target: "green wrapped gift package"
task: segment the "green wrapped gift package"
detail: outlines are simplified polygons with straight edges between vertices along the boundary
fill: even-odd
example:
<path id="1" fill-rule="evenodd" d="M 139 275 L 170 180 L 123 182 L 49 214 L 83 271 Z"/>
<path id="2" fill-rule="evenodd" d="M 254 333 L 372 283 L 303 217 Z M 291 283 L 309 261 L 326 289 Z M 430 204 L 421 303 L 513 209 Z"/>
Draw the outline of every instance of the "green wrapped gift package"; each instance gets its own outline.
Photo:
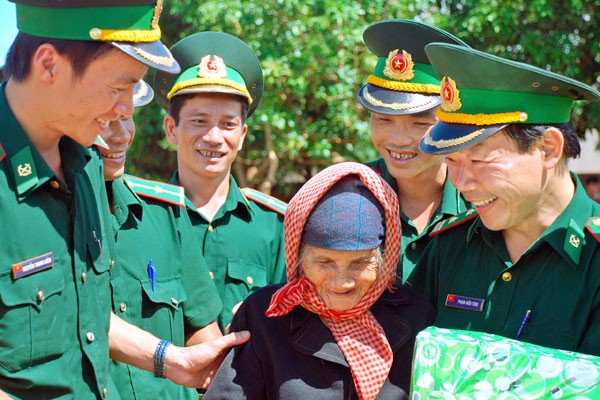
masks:
<path id="1" fill-rule="evenodd" d="M 476 332 L 429 327 L 419 333 L 416 340 L 411 387 L 411 400 L 451 399 L 460 400 L 474 399 L 479 400 L 496 399 L 500 400 L 557 399 L 589 400 L 600 399 L 600 357 L 543 347 L 491 334 Z"/>

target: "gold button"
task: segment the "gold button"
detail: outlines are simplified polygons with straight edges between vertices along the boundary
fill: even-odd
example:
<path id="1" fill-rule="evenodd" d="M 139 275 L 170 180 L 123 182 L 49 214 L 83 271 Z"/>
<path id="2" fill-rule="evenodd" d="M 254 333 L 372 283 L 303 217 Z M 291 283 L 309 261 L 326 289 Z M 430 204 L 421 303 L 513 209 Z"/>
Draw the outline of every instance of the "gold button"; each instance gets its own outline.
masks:
<path id="1" fill-rule="evenodd" d="M 210 225 L 208 227 L 208 232 L 212 232 L 213 231 L 213 227 L 214 226 Z"/>
<path id="2" fill-rule="evenodd" d="M 253 284 L 253 278 L 250 276 L 249 275 L 246 279 L 247 283 L 251 285 Z"/>
<path id="3" fill-rule="evenodd" d="M 39 292 L 38 290 L 37 297 L 37 301 L 41 303 L 42 302 L 44 301 L 45 297 L 44 291 L 40 290 Z"/>
<path id="4" fill-rule="evenodd" d="M 214 279 L 214 272 L 210 271 L 209 272 L 210 277 L 213 281 Z"/>
<path id="5" fill-rule="evenodd" d="M 509 272 L 504 272 L 502 275 L 502 280 L 506 282 L 508 282 L 512 280 L 512 274 Z"/>
<path id="6" fill-rule="evenodd" d="M 120 310 L 121 312 L 125 312 L 127 308 L 126 304 L 125 303 L 121 303 L 120 306 Z"/>
<path id="7" fill-rule="evenodd" d="M 171 301 L 173 305 L 177 305 L 178 304 L 178 300 L 172 297 L 171 296 Z"/>
<path id="8" fill-rule="evenodd" d="M 112 258 L 109 262 L 109 268 L 110 268 L 112 269 L 114 265 L 115 262 Z"/>
<path id="9" fill-rule="evenodd" d="M 88 342 L 90 343 L 94 341 L 95 340 L 95 336 L 93 332 L 89 331 L 88 333 L 87 331 L 86 337 Z"/>
<path id="10" fill-rule="evenodd" d="M 600 226 L 600 217 L 594 217 L 592 220 L 592 224 L 596 226 Z"/>
<path id="11" fill-rule="evenodd" d="M 410 246 L 412 250 L 415 250 L 417 248 L 417 244 L 416 242 L 412 242 Z"/>
<path id="12" fill-rule="evenodd" d="M 105 387 L 103 390 L 103 397 L 104 397 L 106 398 L 108 394 L 108 389 Z"/>
<path id="13" fill-rule="evenodd" d="M 87 276 L 85 272 L 84 271 L 81 275 L 81 279 L 83 283 L 85 283 L 87 279 Z"/>
<path id="14" fill-rule="evenodd" d="M 54 189 L 56 189 L 60 188 L 60 183 L 55 180 L 51 180 L 50 182 L 50 186 Z"/>
<path id="15" fill-rule="evenodd" d="M 97 40 L 100 39 L 102 35 L 102 31 L 98 28 L 92 28 L 89 32 L 89 36 L 93 39 Z"/>

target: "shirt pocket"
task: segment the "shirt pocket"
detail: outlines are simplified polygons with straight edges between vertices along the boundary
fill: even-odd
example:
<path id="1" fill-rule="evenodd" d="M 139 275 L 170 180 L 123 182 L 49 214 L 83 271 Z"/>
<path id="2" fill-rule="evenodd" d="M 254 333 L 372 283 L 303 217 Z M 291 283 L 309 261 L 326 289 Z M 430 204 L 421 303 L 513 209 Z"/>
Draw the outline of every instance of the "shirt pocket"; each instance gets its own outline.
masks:
<path id="1" fill-rule="evenodd" d="M 76 313 L 72 304 L 76 303 L 73 297 L 65 294 L 65 280 L 59 264 L 59 260 L 55 258 L 55 265 L 49 269 L 13 280 L 11 271 L 0 274 L 0 366 L 6 370 L 13 372 L 58 358 L 65 352 L 68 341 L 61 338 L 73 336 L 74 332 L 68 332 L 68 327 L 74 327 L 72 314 Z"/>
<path id="2" fill-rule="evenodd" d="M 93 236 L 87 241 L 87 246 L 90 259 L 94 270 L 97 275 L 100 275 L 108 271 L 113 262 L 112 261 L 110 250 L 108 244 L 104 235 L 97 237 L 94 230 Z"/>
<path id="3" fill-rule="evenodd" d="M 229 313 L 235 305 L 244 300 L 249 295 L 267 284 L 267 271 L 265 267 L 238 259 L 229 259 L 227 267 L 227 274 L 223 302 L 225 312 Z"/>
<path id="4" fill-rule="evenodd" d="M 142 317 L 144 328 L 161 338 L 170 340 L 179 345 L 183 345 L 184 337 L 184 319 L 183 312 L 184 302 L 188 299 L 180 277 L 158 278 L 154 288 L 150 280 L 141 281 L 142 293 Z"/>

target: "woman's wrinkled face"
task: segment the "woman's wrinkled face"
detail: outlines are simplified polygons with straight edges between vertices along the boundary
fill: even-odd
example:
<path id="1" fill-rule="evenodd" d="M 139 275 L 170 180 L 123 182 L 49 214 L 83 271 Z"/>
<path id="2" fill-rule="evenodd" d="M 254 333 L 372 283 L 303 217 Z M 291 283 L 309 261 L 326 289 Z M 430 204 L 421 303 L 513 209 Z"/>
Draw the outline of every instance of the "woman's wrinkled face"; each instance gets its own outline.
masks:
<path id="1" fill-rule="evenodd" d="M 328 308 L 337 311 L 344 311 L 355 307 L 379 277 L 379 264 L 378 249 L 350 251 L 343 251 L 320 248 L 305 244 L 303 256 L 301 262 L 301 272 L 315 287 L 318 294 Z"/>

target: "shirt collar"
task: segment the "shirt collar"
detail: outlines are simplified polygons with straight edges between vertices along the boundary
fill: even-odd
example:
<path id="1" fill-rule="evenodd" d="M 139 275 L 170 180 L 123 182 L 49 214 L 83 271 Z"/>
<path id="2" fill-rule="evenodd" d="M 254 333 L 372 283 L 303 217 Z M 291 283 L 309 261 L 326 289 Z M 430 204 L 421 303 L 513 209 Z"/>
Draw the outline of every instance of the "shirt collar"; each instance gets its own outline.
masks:
<path id="1" fill-rule="evenodd" d="M 16 119 L 9 106 L 5 95 L 6 81 L 0 87 L 0 127 L 0 143 L 4 149 L 5 157 L 4 162 L 8 163 L 19 201 L 25 199 L 29 194 L 55 176 L 52 170 L 35 147 Z M 91 157 L 89 151 L 69 138 L 64 137 L 60 140 L 59 147 L 62 155 L 69 153 L 69 157 L 62 157 L 62 167 L 66 176 L 72 171 L 80 170 Z"/>
<path id="2" fill-rule="evenodd" d="M 550 245 L 555 251 L 563 257 L 572 268 L 576 268 L 579 264 L 582 250 L 586 243 L 584 230 L 588 219 L 593 215 L 593 210 L 594 202 L 587 195 L 578 177 L 572 172 L 571 177 L 575 184 L 575 192 L 573 197 L 565 209 L 526 252 L 527 253 L 544 241 Z M 466 241 L 470 242 L 478 232 L 482 231 L 487 235 L 500 235 L 500 242 L 504 243 L 500 232 L 492 232 L 485 228 L 480 219 L 478 217 L 469 228 Z M 497 240 L 490 240 L 490 242 L 497 242 Z"/>
<path id="3" fill-rule="evenodd" d="M 582 250 L 586 243 L 584 230 L 588 219 L 593 215 L 593 201 L 588 196 L 578 177 L 572 172 L 571 177 L 575 185 L 575 192 L 573 197 L 568 205 L 553 223 L 548 227 L 539 240 L 540 241 L 544 240 L 554 248 L 556 252 L 566 259 L 573 268 L 578 267 Z"/>
<path id="4" fill-rule="evenodd" d="M 229 178 L 230 186 L 226 201 L 217 214 L 215 218 L 227 212 L 239 210 L 251 220 L 255 212 L 254 207 L 251 203 L 242 193 L 233 176 L 230 173 Z M 186 196 L 184 201 L 187 209 L 197 213 L 197 209 L 189 198 Z M 181 186 L 178 176 L 178 170 L 175 170 L 169 182 L 169 183 Z"/>
<path id="5" fill-rule="evenodd" d="M 124 224 L 130 214 L 132 214 L 140 220 L 142 219 L 143 208 L 141 198 L 132 190 L 125 183 L 122 178 L 120 178 L 111 182 L 112 192 L 112 213 L 119 225 L 119 227 Z"/>

